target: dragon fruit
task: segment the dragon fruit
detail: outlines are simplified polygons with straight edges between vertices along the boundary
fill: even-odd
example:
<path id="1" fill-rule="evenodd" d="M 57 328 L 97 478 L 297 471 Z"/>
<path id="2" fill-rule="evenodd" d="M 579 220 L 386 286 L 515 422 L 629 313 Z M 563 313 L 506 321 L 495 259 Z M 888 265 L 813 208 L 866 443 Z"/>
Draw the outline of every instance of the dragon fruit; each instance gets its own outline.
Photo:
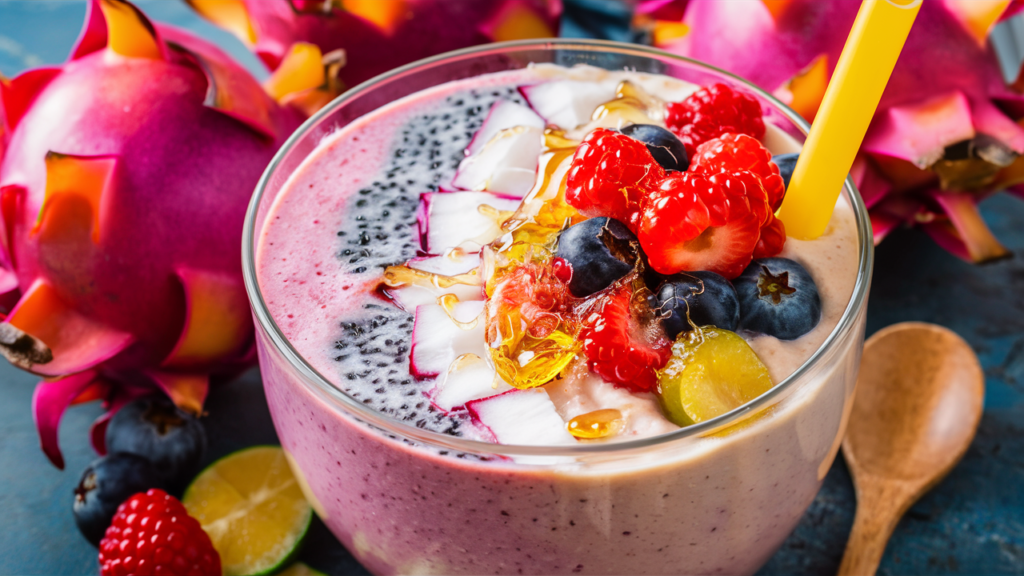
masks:
<path id="1" fill-rule="evenodd" d="M 0 161 L 0 285 L 6 318 L 0 325 L 0 352 L 16 366 L 45 377 L 36 390 L 32 406 L 44 452 L 58 468 L 64 467 L 56 436 L 60 418 L 69 404 L 103 399 L 110 410 L 92 426 L 93 446 L 102 454 L 105 424 L 116 410 L 135 397 L 162 389 L 181 408 L 200 413 L 211 375 L 234 374 L 254 361 L 254 335 L 241 273 L 239 241 L 246 204 L 265 165 L 302 118 L 300 111 L 279 106 L 246 71 L 215 47 L 180 30 L 151 23 L 133 4 L 120 0 L 92 0 L 82 34 L 68 61 L 60 67 L 35 69 L 0 84 L 5 152 Z"/>
<path id="2" fill-rule="evenodd" d="M 1024 118 L 1024 79 L 1008 85 L 1003 79 L 995 54 L 985 41 L 996 22 L 1024 8 L 1021 0 L 928 0 L 922 7 L 851 172 L 871 212 L 876 244 L 900 224 L 918 224 L 944 248 L 967 261 L 984 262 L 1009 255 L 981 218 L 976 203 L 1002 189 L 1024 195 L 1024 130 L 1018 121 Z M 808 119 L 813 119 L 860 4 L 859 0 L 818 1 L 814 0 L 647 0 L 639 4 L 635 21 L 648 29 L 656 46 L 728 69 L 773 93 Z"/>
<path id="3" fill-rule="evenodd" d="M 198 13 L 234 34 L 251 47 L 270 69 L 277 69 L 296 41 L 311 43 L 327 54 L 343 49 L 345 62 L 340 71 L 341 82 L 350 87 L 385 71 L 431 55 L 488 42 L 557 36 L 562 0 L 499 0 L 477 1 L 427 0 L 186 0 Z"/>

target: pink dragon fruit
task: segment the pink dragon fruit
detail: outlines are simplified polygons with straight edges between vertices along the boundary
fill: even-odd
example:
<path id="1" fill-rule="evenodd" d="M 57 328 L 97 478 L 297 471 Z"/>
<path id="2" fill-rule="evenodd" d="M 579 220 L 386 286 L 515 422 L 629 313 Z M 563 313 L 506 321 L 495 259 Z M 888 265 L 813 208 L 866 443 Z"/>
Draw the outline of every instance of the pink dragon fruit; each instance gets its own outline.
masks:
<path id="1" fill-rule="evenodd" d="M 428 0 L 186 0 L 194 9 L 208 19 L 233 33 L 253 49 L 270 69 L 276 69 L 297 41 L 312 43 L 325 53 L 344 50 L 345 63 L 340 72 L 342 83 L 351 87 L 378 74 L 421 58 L 451 50 L 488 42 L 556 36 L 562 0 L 498 0 L 476 1 Z"/>
<path id="2" fill-rule="evenodd" d="M 1017 121 L 1024 118 L 1024 80 L 1007 86 L 986 37 L 996 22 L 1024 8 L 1021 0 L 925 0 L 851 172 L 871 212 L 876 244 L 899 224 L 919 224 L 943 247 L 967 261 L 982 262 L 1009 255 L 980 217 L 977 202 L 1001 189 L 1024 195 L 1024 130 Z M 647 0 L 638 5 L 636 21 L 650 30 L 657 46 L 728 69 L 770 91 L 812 120 L 861 2 L 857 0 L 728 0 Z"/>
<path id="3" fill-rule="evenodd" d="M 260 174 L 282 142 L 302 119 L 299 111 L 279 106 L 244 69 L 215 47 L 180 30 L 150 23 L 135 6 L 122 0 L 92 0 L 82 35 L 67 62 L 59 67 L 32 70 L 0 85 L 6 151 L 0 159 L 1 287 L 11 306 L 4 322 L 0 324 L 0 352 L 16 366 L 45 377 L 36 390 L 32 406 L 44 452 L 59 469 L 64 466 L 57 442 L 58 423 L 68 404 L 102 398 L 110 410 L 92 426 L 93 445 L 102 454 L 105 425 L 111 414 L 132 398 L 161 389 L 183 409 L 200 412 L 211 375 L 230 375 L 253 362 L 254 336 L 241 274 L 239 242 L 245 208 Z"/>

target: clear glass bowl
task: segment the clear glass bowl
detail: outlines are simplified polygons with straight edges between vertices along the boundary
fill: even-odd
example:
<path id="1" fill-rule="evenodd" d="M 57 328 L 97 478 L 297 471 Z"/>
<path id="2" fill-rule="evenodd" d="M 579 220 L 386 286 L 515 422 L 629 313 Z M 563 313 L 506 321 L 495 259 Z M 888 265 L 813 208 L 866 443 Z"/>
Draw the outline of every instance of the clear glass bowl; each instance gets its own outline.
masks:
<path id="1" fill-rule="evenodd" d="M 866 207 L 849 179 L 843 193 L 853 209 L 859 241 L 857 281 L 843 316 L 821 347 L 791 376 L 754 401 L 710 421 L 659 436 L 615 443 L 546 447 L 494 445 L 435 433 L 383 416 L 338 389 L 289 344 L 268 309 L 257 282 L 254 242 L 262 233 L 268 211 L 289 178 L 326 135 L 389 103 L 440 83 L 526 67 L 529 63 L 584 64 L 612 70 L 628 69 L 671 76 L 699 84 L 722 82 L 740 86 L 760 100 L 768 121 L 802 142 L 808 127 L 804 120 L 769 94 L 739 78 L 705 64 L 649 48 L 603 41 L 549 40 L 494 44 L 453 52 L 405 66 L 354 87 L 307 121 L 284 145 L 265 172 L 251 202 L 244 227 L 243 262 L 246 285 L 254 313 L 260 363 L 269 406 L 282 443 L 310 501 L 334 534 L 374 573 L 613 573 L 753 573 L 782 544 L 814 497 L 837 452 L 850 407 L 863 341 L 866 303 L 873 259 L 872 236 Z"/>

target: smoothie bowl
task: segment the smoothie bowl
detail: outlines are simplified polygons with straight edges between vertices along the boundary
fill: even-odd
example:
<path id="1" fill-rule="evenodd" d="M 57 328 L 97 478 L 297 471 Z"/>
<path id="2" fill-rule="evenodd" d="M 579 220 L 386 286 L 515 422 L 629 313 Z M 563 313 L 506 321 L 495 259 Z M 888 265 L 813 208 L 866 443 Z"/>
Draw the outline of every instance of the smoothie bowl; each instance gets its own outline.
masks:
<path id="1" fill-rule="evenodd" d="M 838 450 L 852 398 L 862 346 L 872 252 L 870 224 L 863 203 L 848 180 L 825 235 L 811 242 L 788 238 L 773 215 L 784 193 L 780 154 L 798 152 L 807 124 L 774 98 L 740 79 L 695 61 L 636 46 L 596 41 L 530 41 L 478 47 L 415 63 L 355 87 L 308 121 L 284 146 L 265 173 L 249 208 L 243 238 L 244 274 L 257 325 L 257 341 L 266 395 L 280 440 L 309 500 L 330 529 L 368 569 L 377 574 L 752 573 L 781 545 L 817 492 Z"/>

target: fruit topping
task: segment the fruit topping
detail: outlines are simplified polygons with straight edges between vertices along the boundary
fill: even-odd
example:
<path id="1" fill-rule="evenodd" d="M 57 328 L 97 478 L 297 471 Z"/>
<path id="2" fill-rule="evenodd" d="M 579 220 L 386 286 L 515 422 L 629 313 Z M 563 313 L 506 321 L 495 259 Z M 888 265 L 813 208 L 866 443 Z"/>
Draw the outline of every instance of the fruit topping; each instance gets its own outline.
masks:
<path id="1" fill-rule="evenodd" d="M 819 322 L 821 315 L 821 302 L 815 282 L 803 266 L 790 259 L 776 257 L 754 260 L 734 282 L 740 305 L 739 329 L 771 335 L 782 340 L 793 340 L 811 331 Z"/>
<path id="2" fill-rule="evenodd" d="M 608 218 L 591 218 L 570 227 L 561 233 L 556 253 L 557 257 L 568 266 L 569 272 L 568 288 L 574 297 L 582 298 L 604 289 L 634 269 L 639 255 L 639 246 L 636 236 L 620 221 Z M 560 263 L 555 274 L 564 274 L 564 269 Z"/>
<path id="3" fill-rule="evenodd" d="M 649 299 L 649 304 L 657 317 L 659 317 L 668 337 L 675 339 L 678 334 L 692 330 L 702 326 L 713 326 L 728 330 L 735 331 L 739 321 L 740 309 L 738 298 L 732 284 L 722 276 L 713 272 L 699 271 L 681 273 L 666 279 Z"/>
<path id="4" fill-rule="evenodd" d="M 586 136 L 576 151 L 568 174 L 566 194 L 566 201 L 586 216 L 605 216 L 620 220 L 635 231 L 644 198 L 652 191 L 665 176 L 665 171 L 654 159 L 643 143 L 613 130 L 598 128 Z"/>
<path id="5" fill-rule="evenodd" d="M 799 154 L 797 153 L 788 153 L 786 154 L 779 154 L 772 157 L 773 164 L 775 163 L 784 182 L 785 187 L 788 189 L 790 182 Z"/>
<path id="6" fill-rule="evenodd" d="M 733 174 L 742 171 L 748 171 L 758 176 L 766 194 L 772 213 L 778 209 L 783 199 L 786 188 L 778 167 L 772 161 L 771 153 L 757 140 L 744 134 L 729 133 L 708 141 L 699 146 L 692 161 L 694 171 L 706 174 L 720 172 Z"/>
<path id="7" fill-rule="evenodd" d="M 153 463 L 155 471 L 161 476 L 165 487 L 175 488 L 185 479 L 189 479 L 197 472 L 207 446 L 207 437 L 202 423 L 194 416 L 177 407 L 164 396 L 152 396 L 133 401 L 125 406 L 113 416 L 106 430 L 105 437 L 106 448 L 111 452 L 121 452 L 132 453 L 148 459 Z"/>
<path id="8" fill-rule="evenodd" d="M 501 99 L 494 103 L 480 128 L 474 135 L 466 151 L 467 157 L 479 153 L 498 133 L 510 128 L 521 127 L 535 128 L 541 130 L 545 128 L 545 121 L 528 107 L 508 100 Z"/>
<path id="9" fill-rule="evenodd" d="M 589 315 L 584 319 L 579 338 L 587 358 L 590 370 L 612 383 L 636 392 L 652 391 L 658 382 L 655 371 L 663 365 L 668 358 L 670 341 L 665 337 L 660 325 L 642 298 L 634 298 L 635 293 L 631 286 L 623 285 L 598 299 Z"/>
<path id="10" fill-rule="evenodd" d="M 763 190 L 756 176 L 748 172 L 705 175 L 691 172 L 669 175 L 651 196 L 645 206 L 638 233 L 639 240 L 652 268 L 660 274 L 670 275 L 686 270 L 708 270 L 730 278 L 737 276 L 750 261 L 759 237 L 761 224 L 769 214 Z"/>
<path id="11" fill-rule="evenodd" d="M 568 319 L 571 312 L 570 295 L 566 282 L 555 275 L 551 266 L 537 263 L 526 263 L 513 268 L 498 281 L 488 302 L 485 338 L 488 344 L 490 356 L 499 376 L 515 388 L 532 388 L 546 383 L 552 379 L 575 358 L 578 349 L 575 324 Z"/>
<path id="12" fill-rule="evenodd" d="M 151 489 L 143 493 L 135 494 L 120 506 L 100 545 L 99 561 L 101 576 L 121 576 L 127 574 L 165 574 L 175 576 L 184 576 L 194 574 L 221 574 L 221 560 L 205 531 L 178 500 L 159 489 Z"/>
<path id="13" fill-rule="evenodd" d="M 476 152 L 462 160 L 451 184 L 457 188 L 465 190 L 486 191 L 505 194 L 518 198 L 525 196 L 533 187 L 539 158 L 543 145 L 543 132 L 541 128 L 526 126 L 514 126 L 499 131 Z"/>
<path id="14" fill-rule="evenodd" d="M 625 423 L 621 411 L 614 409 L 601 409 L 576 416 L 567 423 L 567 430 L 577 439 L 599 439 L 617 435 L 623 428 Z"/>
<path id="15" fill-rule="evenodd" d="M 461 301 L 479 300 L 483 298 L 483 280 L 479 273 L 481 262 L 480 253 L 469 253 L 459 249 L 454 249 L 443 255 L 410 259 L 404 266 L 392 266 L 387 268 L 384 274 L 385 293 L 403 309 L 409 311 L 414 311 L 419 305 L 436 303 L 438 297 L 451 293 Z"/>
<path id="16" fill-rule="evenodd" d="M 530 86 L 519 87 L 521 93 L 533 109 L 549 123 L 566 130 L 571 130 L 590 121 L 593 112 L 600 105 L 616 98 L 617 81 L 607 80 L 598 82 L 571 80 L 558 80 L 545 82 Z"/>
<path id="17" fill-rule="evenodd" d="M 513 390 L 499 395 L 467 403 L 467 408 L 472 416 L 490 431 L 498 443 L 513 445 L 554 445 L 575 443 L 574 437 L 567 431 L 565 423 L 559 415 L 545 390 Z"/>
<path id="18" fill-rule="evenodd" d="M 500 394 L 513 389 L 510 385 L 499 377 L 494 369 L 480 355 L 470 353 L 461 355 L 449 364 L 447 370 L 437 382 L 431 393 L 431 400 L 435 406 L 447 412 L 464 406 L 467 402 Z M 482 334 L 479 343 L 482 349 Z"/>
<path id="19" fill-rule="evenodd" d="M 667 171 L 685 171 L 690 164 L 689 156 L 683 144 L 676 135 L 661 126 L 649 124 L 632 124 L 622 128 L 620 132 L 645 144 L 655 161 Z"/>
<path id="20" fill-rule="evenodd" d="M 658 373 L 662 405 L 668 418 L 678 426 L 687 426 L 720 416 L 760 396 L 773 386 L 768 370 L 743 338 L 728 330 L 712 327 L 704 327 L 698 330 L 681 333 L 671 347 L 671 357 Z"/>
<path id="21" fill-rule="evenodd" d="M 455 248 L 464 248 L 468 251 L 477 251 L 482 246 L 496 239 L 501 233 L 501 222 L 519 207 L 521 200 L 483 192 L 433 192 L 421 194 L 419 211 L 417 215 L 422 251 L 436 255 L 444 254 Z"/>
<path id="22" fill-rule="evenodd" d="M 691 157 L 700 144 L 727 133 L 735 133 L 746 134 L 758 139 L 762 138 L 765 132 L 760 103 L 751 96 L 734 90 L 725 84 L 718 83 L 699 89 L 682 102 L 669 103 L 666 108 L 666 124 L 682 141 Z"/>
<path id="23" fill-rule="evenodd" d="M 224 575 L 240 575 L 275 574 L 294 557 L 308 531 L 314 511 L 303 494 L 303 479 L 294 475 L 288 454 L 278 446 L 259 446 L 238 451 L 216 461 L 199 474 L 186 491 L 182 501 L 184 507 L 198 522 L 207 533 L 223 564 Z M 199 574 L 217 574 L 221 573 L 205 571 Z"/>
<path id="24" fill-rule="evenodd" d="M 111 453 L 94 461 L 87 467 L 74 491 L 73 511 L 76 524 L 87 540 L 95 546 L 99 545 L 120 504 L 133 494 L 163 485 L 159 475 L 149 460 L 136 454 L 120 453 Z"/>
<path id="25" fill-rule="evenodd" d="M 445 374 L 455 359 L 464 354 L 482 355 L 486 353 L 484 341 L 484 323 L 479 319 L 484 307 L 484 301 L 471 301 L 454 304 L 449 312 L 442 304 L 425 304 L 417 307 L 411 336 L 410 373 L 419 379 L 436 377 Z"/>

